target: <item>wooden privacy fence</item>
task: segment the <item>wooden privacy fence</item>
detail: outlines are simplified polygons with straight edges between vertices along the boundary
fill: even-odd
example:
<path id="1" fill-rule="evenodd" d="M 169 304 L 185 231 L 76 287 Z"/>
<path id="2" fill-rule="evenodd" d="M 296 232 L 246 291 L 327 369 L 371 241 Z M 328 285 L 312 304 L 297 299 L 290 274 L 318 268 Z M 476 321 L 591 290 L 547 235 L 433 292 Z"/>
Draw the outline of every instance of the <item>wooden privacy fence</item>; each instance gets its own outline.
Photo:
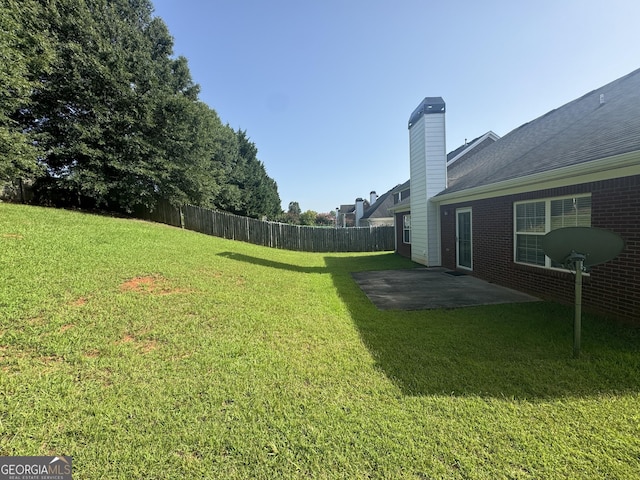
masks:
<path id="1" fill-rule="evenodd" d="M 160 205 L 152 212 L 141 215 L 144 219 L 167 224 L 218 237 L 246 242 L 269 247 L 299 251 L 318 252 L 369 252 L 394 250 L 395 246 L 394 226 L 347 228 L 335 228 L 303 226 L 264 221 L 189 205 L 178 208 L 167 205 Z"/>

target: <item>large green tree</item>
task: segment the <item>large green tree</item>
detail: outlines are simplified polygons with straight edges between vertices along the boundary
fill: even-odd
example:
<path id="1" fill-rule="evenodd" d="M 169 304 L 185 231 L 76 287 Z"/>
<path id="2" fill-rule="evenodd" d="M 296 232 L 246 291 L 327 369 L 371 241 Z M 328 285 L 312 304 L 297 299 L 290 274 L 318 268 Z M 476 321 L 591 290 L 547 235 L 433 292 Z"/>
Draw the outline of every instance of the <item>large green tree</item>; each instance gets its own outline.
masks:
<path id="1" fill-rule="evenodd" d="M 257 157 L 257 148 L 244 133 L 222 124 L 215 111 L 198 99 L 199 87 L 193 82 L 185 57 L 173 58 L 173 40 L 164 22 L 154 16 L 151 0 L 27 0 L 19 4 L 16 0 L 1 0 L 3 10 L 0 54 L 7 59 L 19 51 L 17 71 L 5 68 L 0 74 L 8 86 L 6 103 L 0 103 L 0 138 L 5 154 L 0 162 L 0 180 L 32 171 L 39 165 L 43 172 L 35 185 L 40 198 L 55 203 L 133 211 L 141 207 L 153 209 L 160 199 L 176 204 L 190 203 L 252 216 L 276 216 L 280 211 L 277 187 Z M 45 36 L 50 42 L 39 43 Z"/>
<path id="2" fill-rule="evenodd" d="M 147 0 L 59 0 L 48 4 L 45 14 L 56 41 L 56 59 L 40 90 L 34 93 L 32 107 L 22 115 L 26 128 L 37 132 L 39 143 L 46 152 L 43 159 L 48 175 L 40 183 L 42 188 L 58 199 L 65 197 L 70 202 L 82 201 L 130 211 L 138 206 L 153 207 L 160 198 L 177 204 L 182 202 L 203 203 L 215 188 L 216 172 L 211 170 L 212 132 L 220 123 L 216 114 L 198 101 L 198 87 L 192 81 L 185 58 L 171 58 L 173 41 L 162 19 L 152 17 L 152 4 Z"/>
<path id="3" fill-rule="evenodd" d="M 242 191 L 242 198 L 244 210 L 243 214 L 254 217 L 258 217 L 265 216 L 271 218 L 277 217 L 281 212 L 280 200 L 276 183 L 269 177 L 263 163 L 257 158 L 258 150 L 255 144 L 249 140 L 245 131 L 238 130 L 236 133 L 238 142 L 238 151 L 243 164 L 243 177 L 241 181 Z"/>
<path id="4" fill-rule="evenodd" d="M 47 70 L 53 58 L 53 49 L 46 32 L 46 23 L 42 19 L 42 9 L 39 3 L 33 0 L 0 0 L 0 84 L 2 88 L 0 92 L 0 182 L 4 182 L 25 176 L 34 176 L 39 170 L 37 159 L 40 152 L 31 135 L 16 119 L 20 110 L 29 106 L 32 92 L 40 86 L 39 79 Z"/>
<path id="5" fill-rule="evenodd" d="M 219 195 L 214 202 L 216 207 L 237 214 L 258 218 L 265 217 L 272 219 L 279 217 L 282 212 L 276 182 L 269 177 L 263 164 L 257 157 L 258 150 L 256 146 L 247 136 L 246 131 L 240 130 L 234 131 L 227 124 L 226 141 L 223 158 L 223 163 L 225 172 L 224 181 Z"/>
<path id="6" fill-rule="evenodd" d="M 137 98 L 137 85 L 142 82 L 131 71 L 136 55 L 140 56 L 143 40 L 133 21 L 126 22 L 109 3 L 96 1 L 88 3 L 82 0 L 60 0 L 47 4 L 44 13 L 52 35 L 55 39 L 56 59 L 50 72 L 43 80 L 43 87 L 34 93 L 32 106 L 22 113 L 25 127 L 37 133 L 39 143 L 46 152 L 43 161 L 47 168 L 47 175 L 40 183 L 41 189 L 47 188 L 55 196 L 66 196 L 75 199 L 90 199 L 98 203 L 114 206 L 123 201 L 127 190 L 131 190 L 143 200 L 150 195 L 144 190 L 151 184 L 150 174 L 156 170 L 136 160 L 150 156 L 151 146 L 143 134 L 142 127 L 149 117 Z M 139 57 L 141 64 L 149 65 L 149 61 Z"/>

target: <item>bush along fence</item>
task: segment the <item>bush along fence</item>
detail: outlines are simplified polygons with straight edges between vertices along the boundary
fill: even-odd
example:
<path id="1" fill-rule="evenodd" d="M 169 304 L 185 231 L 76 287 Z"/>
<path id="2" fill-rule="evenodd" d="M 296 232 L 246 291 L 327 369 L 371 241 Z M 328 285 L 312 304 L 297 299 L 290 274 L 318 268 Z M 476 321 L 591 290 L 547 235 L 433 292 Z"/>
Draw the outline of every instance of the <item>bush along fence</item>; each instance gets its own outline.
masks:
<path id="1" fill-rule="evenodd" d="M 152 212 L 138 212 L 137 216 L 143 219 L 166 224 L 222 238 L 241 241 L 269 247 L 299 251 L 318 252 L 369 252 L 394 250 L 395 246 L 394 226 L 346 228 L 335 228 L 303 226 L 264 221 L 256 219 L 189 205 L 178 208 L 167 204 L 161 204 Z"/>

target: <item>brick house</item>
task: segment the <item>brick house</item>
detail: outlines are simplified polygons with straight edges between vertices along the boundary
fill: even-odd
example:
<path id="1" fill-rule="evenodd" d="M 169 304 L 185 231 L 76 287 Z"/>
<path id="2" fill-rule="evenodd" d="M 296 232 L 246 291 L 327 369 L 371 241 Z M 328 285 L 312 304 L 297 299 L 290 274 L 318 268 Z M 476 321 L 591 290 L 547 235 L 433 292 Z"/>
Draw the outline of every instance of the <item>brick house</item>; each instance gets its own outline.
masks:
<path id="1" fill-rule="evenodd" d="M 631 73 L 519 127 L 480 151 L 453 170 L 447 168 L 444 150 L 444 101 L 438 97 L 425 99 L 413 113 L 410 120 L 411 193 L 408 212 L 411 216 L 411 258 L 418 263 L 460 270 L 494 283 L 518 289 L 543 298 L 569 303 L 573 302 L 574 280 L 572 273 L 555 267 L 542 251 L 541 239 L 550 230 L 564 226 L 591 226 L 612 230 L 624 238 L 626 247 L 614 261 L 595 267 L 583 280 L 583 304 L 585 309 L 640 323 L 640 69 Z M 397 231 L 402 228 L 396 215 Z"/>

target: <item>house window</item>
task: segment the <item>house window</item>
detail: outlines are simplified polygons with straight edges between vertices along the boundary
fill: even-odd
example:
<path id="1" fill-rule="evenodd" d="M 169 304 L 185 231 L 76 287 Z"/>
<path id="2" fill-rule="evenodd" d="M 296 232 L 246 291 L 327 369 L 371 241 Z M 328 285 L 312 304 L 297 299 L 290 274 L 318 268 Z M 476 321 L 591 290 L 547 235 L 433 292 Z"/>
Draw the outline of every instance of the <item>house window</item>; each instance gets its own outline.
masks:
<path id="1" fill-rule="evenodd" d="M 547 232 L 560 228 L 574 226 L 591 226 L 591 195 L 572 197 L 538 200 L 530 202 L 514 203 L 515 231 L 514 240 L 515 262 L 541 266 L 549 268 L 561 267 L 556 263 L 551 261 L 544 253 L 542 247 L 542 238 Z"/>
<path id="2" fill-rule="evenodd" d="M 405 214 L 407 215 L 403 215 L 403 243 L 408 244 L 412 243 L 411 242 L 411 215 L 409 214 Z"/>
<path id="3" fill-rule="evenodd" d="M 410 195 L 410 189 L 407 189 L 402 191 L 394 193 L 393 197 L 394 201 L 394 204 L 400 203 L 402 201 L 407 199 Z"/>

